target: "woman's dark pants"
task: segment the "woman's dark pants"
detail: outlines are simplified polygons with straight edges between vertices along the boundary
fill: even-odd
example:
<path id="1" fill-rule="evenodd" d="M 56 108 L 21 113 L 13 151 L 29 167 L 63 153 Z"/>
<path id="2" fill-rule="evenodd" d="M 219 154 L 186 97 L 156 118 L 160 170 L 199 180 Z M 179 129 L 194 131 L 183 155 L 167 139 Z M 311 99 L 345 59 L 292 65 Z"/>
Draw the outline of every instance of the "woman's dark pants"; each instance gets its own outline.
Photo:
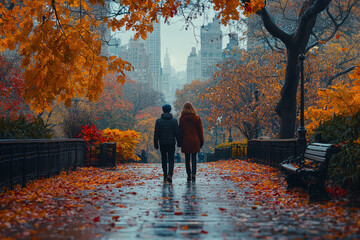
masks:
<path id="1" fill-rule="evenodd" d="M 185 153 L 185 159 L 186 171 L 188 176 L 192 175 L 196 175 L 196 154 L 198 153 Z M 191 158 L 192 167 L 190 169 L 190 156 Z"/>

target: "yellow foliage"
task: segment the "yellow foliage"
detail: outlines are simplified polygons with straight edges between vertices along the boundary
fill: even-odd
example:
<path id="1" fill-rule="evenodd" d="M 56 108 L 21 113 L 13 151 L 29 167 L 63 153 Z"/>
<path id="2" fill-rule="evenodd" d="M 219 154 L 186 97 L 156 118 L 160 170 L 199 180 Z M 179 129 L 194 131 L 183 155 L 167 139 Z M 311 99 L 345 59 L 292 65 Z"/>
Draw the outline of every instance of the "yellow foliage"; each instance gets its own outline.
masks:
<path id="1" fill-rule="evenodd" d="M 118 129 L 110 129 L 108 128 L 103 130 L 103 136 L 106 140 L 106 142 L 116 142 L 117 146 L 117 156 L 121 158 L 120 160 L 123 159 L 132 159 L 137 161 L 141 159 L 136 155 L 134 151 L 141 138 L 141 134 L 133 130 L 122 131 Z"/>
<path id="2" fill-rule="evenodd" d="M 310 131 L 316 128 L 320 122 L 330 119 L 334 114 L 340 114 L 350 116 L 354 114 L 360 110 L 360 67 L 359 65 L 349 77 L 354 81 L 351 83 L 338 83 L 325 89 L 318 90 L 317 94 L 318 100 L 316 101 L 314 106 L 309 107 L 306 111 L 306 118 L 311 121 L 307 127 Z"/>

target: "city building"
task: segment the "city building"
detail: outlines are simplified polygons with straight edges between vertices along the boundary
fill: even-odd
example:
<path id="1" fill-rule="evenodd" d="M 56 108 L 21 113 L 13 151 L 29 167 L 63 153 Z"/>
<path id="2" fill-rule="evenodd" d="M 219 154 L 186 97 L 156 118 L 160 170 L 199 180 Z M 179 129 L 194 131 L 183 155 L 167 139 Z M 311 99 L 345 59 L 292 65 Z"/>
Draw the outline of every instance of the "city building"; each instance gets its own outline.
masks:
<path id="1" fill-rule="evenodd" d="M 127 73 L 126 75 L 132 80 L 143 84 L 148 87 L 151 87 L 153 83 L 152 73 L 150 67 L 150 61 L 149 56 L 146 52 L 144 40 L 139 39 L 135 42 L 131 37 L 127 46 L 121 47 L 120 52 L 120 57 L 127 61 L 131 63 L 134 68 L 134 70 Z"/>
<path id="2" fill-rule="evenodd" d="M 114 34 L 110 39 L 108 44 L 108 48 L 107 50 L 109 55 L 114 56 L 120 57 L 121 51 L 121 39 L 117 37 L 116 38 Z"/>
<path id="3" fill-rule="evenodd" d="M 200 33 L 201 45 L 200 55 L 201 73 L 201 80 L 206 80 L 210 78 L 216 70 L 216 64 L 222 60 L 222 32 L 220 28 L 221 24 L 219 19 L 215 16 L 212 22 L 205 26 L 201 27 Z"/>
<path id="4" fill-rule="evenodd" d="M 187 59 L 187 67 L 186 71 L 187 75 L 187 83 L 191 83 L 193 80 L 202 78 L 201 77 L 201 60 L 199 55 L 197 55 L 195 46 L 194 48 L 193 46 L 190 54 Z"/>
<path id="5" fill-rule="evenodd" d="M 226 47 L 223 51 L 222 55 L 223 59 L 230 58 L 238 58 L 240 53 L 237 51 L 239 47 L 239 38 L 237 33 L 233 33 L 229 34 L 229 42 Z"/>
<path id="6" fill-rule="evenodd" d="M 148 33 L 147 37 L 145 41 L 145 45 L 146 53 L 149 57 L 149 64 L 150 70 L 152 74 L 152 81 L 150 87 L 151 87 L 156 90 L 162 92 L 161 73 L 161 48 L 160 27 L 160 23 L 154 23 L 153 27 L 153 31 L 152 33 Z"/>
<path id="7" fill-rule="evenodd" d="M 161 82 L 162 84 L 161 89 L 163 94 L 164 94 L 166 101 L 170 103 L 170 102 L 173 98 L 172 93 L 170 88 L 171 76 L 171 67 L 170 60 L 168 52 L 168 49 L 166 49 L 162 71 L 161 77 L 162 81 Z"/>

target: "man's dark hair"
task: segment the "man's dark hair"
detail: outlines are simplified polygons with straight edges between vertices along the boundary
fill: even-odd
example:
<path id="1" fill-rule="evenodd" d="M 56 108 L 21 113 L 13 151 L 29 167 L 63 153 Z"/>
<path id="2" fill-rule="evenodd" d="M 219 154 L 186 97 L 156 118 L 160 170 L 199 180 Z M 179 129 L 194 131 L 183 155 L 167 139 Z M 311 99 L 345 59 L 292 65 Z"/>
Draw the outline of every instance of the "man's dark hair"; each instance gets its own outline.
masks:
<path id="1" fill-rule="evenodd" d="M 168 104 L 166 104 L 162 106 L 162 109 L 164 113 L 170 113 L 171 109 L 171 106 Z"/>

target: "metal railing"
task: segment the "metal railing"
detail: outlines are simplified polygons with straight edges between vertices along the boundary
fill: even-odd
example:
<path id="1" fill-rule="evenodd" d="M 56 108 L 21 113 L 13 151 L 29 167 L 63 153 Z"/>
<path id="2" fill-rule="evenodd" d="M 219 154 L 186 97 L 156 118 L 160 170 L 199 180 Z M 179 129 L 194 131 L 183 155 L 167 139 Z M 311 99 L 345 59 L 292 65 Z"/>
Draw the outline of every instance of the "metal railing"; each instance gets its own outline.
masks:
<path id="1" fill-rule="evenodd" d="M 220 160 L 235 159 L 242 159 L 247 158 L 247 145 L 245 144 L 232 144 L 231 147 L 219 148 L 215 148 L 215 152 L 213 154 L 209 154 L 209 152 L 206 156 L 206 160 L 207 162 L 211 162 Z"/>
<path id="2" fill-rule="evenodd" d="M 254 160 L 261 163 L 271 166 L 275 167 L 279 167 L 280 163 L 287 158 L 298 153 L 299 153 L 299 145 L 296 138 L 292 139 L 263 139 L 249 140 L 247 148 L 247 155 L 248 159 Z"/>
<path id="3" fill-rule="evenodd" d="M 207 154 L 206 159 L 207 162 L 212 162 L 220 160 L 225 160 L 230 159 L 232 154 L 232 150 L 231 147 L 228 147 L 224 148 L 215 148 L 215 152 L 212 154 Z"/>
<path id="4" fill-rule="evenodd" d="M 6 188 L 11 189 L 18 184 L 25 186 L 28 181 L 53 176 L 51 175 L 58 174 L 64 170 L 68 171 L 84 164 L 85 158 L 85 145 L 83 139 L 30 139 L 28 140 L 0 140 L 0 192 Z"/>
<path id="5" fill-rule="evenodd" d="M 247 157 L 247 144 L 245 143 L 241 143 L 239 144 L 232 144 L 232 148 L 231 157 L 233 159 L 246 159 Z"/>
<path id="6" fill-rule="evenodd" d="M 85 165 L 89 166 L 102 167 L 115 167 L 116 165 L 116 143 L 102 143 L 98 146 L 91 145 L 87 147 L 86 160 Z"/>

